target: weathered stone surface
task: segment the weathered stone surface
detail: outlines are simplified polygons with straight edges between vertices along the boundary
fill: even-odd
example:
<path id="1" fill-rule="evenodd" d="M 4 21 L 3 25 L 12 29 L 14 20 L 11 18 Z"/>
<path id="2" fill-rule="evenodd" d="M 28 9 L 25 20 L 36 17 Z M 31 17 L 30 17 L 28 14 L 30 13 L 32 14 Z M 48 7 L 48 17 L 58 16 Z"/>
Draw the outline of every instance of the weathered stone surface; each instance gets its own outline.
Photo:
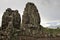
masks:
<path id="1" fill-rule="evenodd" d="M 21 20 L 20 16 L 18 12 L 18 10 L 11 10 L 10 8 L 6 9 L 6 10 L 3 15 L 2 18 L 2 26 L 0 28 L 0 40 L 60 40 L 60 34 L 57 34 L 57 36 L 54 34 L 52 34 L 48 32 L 44 32 L 43 28 L 44 29 L 40 24 L 40 20 L 41 22 L 40 17 L 38 11 L 36 7 L 33 3 L 28 2 L 26 5 L 26 7 L 25 7 L 22 19 L 22 23 L 20 27 L 20 24 Z M 47 31 L 47 30 L 46 29 L 46 31 Z"/>
<path id="2" fill-rule="evenodd" d="M 14 10 L 16 11 L 12 12 L 13 14 L 13 25 L 14 27 L 19 29 L 20 28 L 21 18 L 19 12 L 18 14 L 18 10 Z"/>
<path id="3" fill-rule="evenodd" d="M 38 10 L 35 5 L 35 4 L 28 2 L 26 5 L 26 6 L 23 13 L 22 20 L 22 27 L 21 28 L 25 31 L 21 34 L 23 35 L 27 35 L 36 37 L 40 35 L 40 33 L 42 26 L 40 26 L 40 20 L 41 22 L 40 17 L 40 16 L 38 12 Z M 38 34 L 38 35 L 37 36 L 37 34 Z"/>
<path id="4" fill-rule="evenodd" d="M 18 13 L 18 10 L 11 10 L 10 8 L 6 9 L 6 12 L 4 12 L 3 16 L 2 16 L 2 27 L 3 29 L 6 29 L 6 27 L 8 26 L 8 24 L 11 18 L 12 17 L 13 19 L 12 19 L 13 25 L 14 27 L 19 28 L 20 27 L 20 22 L 21 22 L 20 14 Z M 13 16 L 13 17 L 12 16 Z"/>
<path id="5" fill-rule="evenodd" d="M 35 25 L 36 24 L 40 24 L 40 20 L 41 22 L 40 17 L 38 11 L 36 7 L 33 3 L 28 2 L 26 5 L 26 6 L 23 13 L 22 22 L 24 24 L 31 24 Z"/>
<path id="6" fill-rule="evenodd" d="M 18 34 L 19 36 L 20 31 L 19 33 L 20 29 L 20 24 L 21 20 L 20 15 L 18 12 L 18 10 L 12 10 L 10 8 L 6 9 L 6 13 L 5 11 L 2 17 L 2 24 L 1 28 L 2 28 L 0 32 L 1 37 L 0 35 L 1 38 L 0 39 L 3 40 L 15 40 L 19 39 Z"/>

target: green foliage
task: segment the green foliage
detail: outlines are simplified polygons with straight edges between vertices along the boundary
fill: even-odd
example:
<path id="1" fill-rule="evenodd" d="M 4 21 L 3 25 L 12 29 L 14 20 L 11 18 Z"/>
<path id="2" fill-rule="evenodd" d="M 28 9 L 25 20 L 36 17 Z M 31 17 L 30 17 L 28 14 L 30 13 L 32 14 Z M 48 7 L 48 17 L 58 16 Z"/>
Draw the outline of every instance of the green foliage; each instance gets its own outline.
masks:
<path id="1" fill-rule="evenodd" d="M 53 34 L 51 35 L 55 34 L 54 35 L 60 34 L 60 29 L 58 28 L 56 29 L 44 28 L 44 32 L 46 32 L 48 34 Z"/>

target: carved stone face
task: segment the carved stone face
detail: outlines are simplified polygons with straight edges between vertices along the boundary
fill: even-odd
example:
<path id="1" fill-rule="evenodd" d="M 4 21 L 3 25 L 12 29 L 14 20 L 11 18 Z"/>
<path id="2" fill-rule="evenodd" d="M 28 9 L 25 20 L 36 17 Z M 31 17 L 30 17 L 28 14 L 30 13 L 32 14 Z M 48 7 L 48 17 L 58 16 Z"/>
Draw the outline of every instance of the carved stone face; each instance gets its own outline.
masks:
<path id="1" fill-rule="evenodd" d="M 18 10 L 11 10 L 9 7 L 7 10 L 6 8 L 6 12 L 3 14 L 2 21 L 2 27 L 5 27 L 6 25 L 6 28 L 11 20 L 13 22 L 13 26 L 16 27 L 18 26 L 19 28 L 21 20 L 20 17 L 20 13 L 19 15 Z"/>
<path id="2" fill-rule="evenodd" d="M 22 19 L 22 23 L 23 23 L 26 24 L 24 23 L 31 24 L 40 24 L 40 17 L 38 11 L 36 7 L 33 3 L 27 3 L 25 8 L 24 11 Z"/>

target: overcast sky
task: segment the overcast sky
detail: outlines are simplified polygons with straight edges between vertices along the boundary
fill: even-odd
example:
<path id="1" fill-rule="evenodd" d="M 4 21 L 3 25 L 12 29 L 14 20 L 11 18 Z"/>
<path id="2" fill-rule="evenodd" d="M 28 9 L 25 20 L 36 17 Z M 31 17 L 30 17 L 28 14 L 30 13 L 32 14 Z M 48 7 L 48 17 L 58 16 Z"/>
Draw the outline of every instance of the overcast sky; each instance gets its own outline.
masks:
<path id="1" fill-rule="evenodd" d="M 60 21 L 60 0 L 0 0 L 0 26 L 1 24 L 1 20 L 3 19 L 1 19 L 4 12 L 7 8 L 10 8 L 14 10 L 16 9 L 20 11 L 19 12 L 22 16 L 24 9 L 24 8 L 27 2 L 32 2 L 36 5 L 38 10 L 40 14 L 41 20 L 41 24 L 44 26 L 49 26 L 51 24 L 45 24 L 51 22 L 55 22 L 59 23 Z"/>

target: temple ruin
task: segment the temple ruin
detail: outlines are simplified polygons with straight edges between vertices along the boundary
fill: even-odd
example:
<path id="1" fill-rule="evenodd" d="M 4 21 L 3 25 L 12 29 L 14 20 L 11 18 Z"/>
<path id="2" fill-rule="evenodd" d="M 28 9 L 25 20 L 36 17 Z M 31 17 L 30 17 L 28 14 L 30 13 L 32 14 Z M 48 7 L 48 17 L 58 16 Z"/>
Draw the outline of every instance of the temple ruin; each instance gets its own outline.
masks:
<path id="1" fill-rule="evenodd" d="M 12 10 L 11 8 L 7 8 L 2 17 L 2 24 L 0 28 L 0 40 L 60 40 L 60 37 L 56 37 L 55 35 L 51 36 L 49 33 L 45 32 L 44 33 L 44 29 L 43 26 L 39 23 L 41 23 L 41 18 L 37 8 L 34 3 L 28 2 L 25 7 L 23 13 L 22 17 L 22 21 L 21 19 L 20 15 L 18 11 L 19 10 Z M 23 22 L 21 24 L 21 21 Z"/>

